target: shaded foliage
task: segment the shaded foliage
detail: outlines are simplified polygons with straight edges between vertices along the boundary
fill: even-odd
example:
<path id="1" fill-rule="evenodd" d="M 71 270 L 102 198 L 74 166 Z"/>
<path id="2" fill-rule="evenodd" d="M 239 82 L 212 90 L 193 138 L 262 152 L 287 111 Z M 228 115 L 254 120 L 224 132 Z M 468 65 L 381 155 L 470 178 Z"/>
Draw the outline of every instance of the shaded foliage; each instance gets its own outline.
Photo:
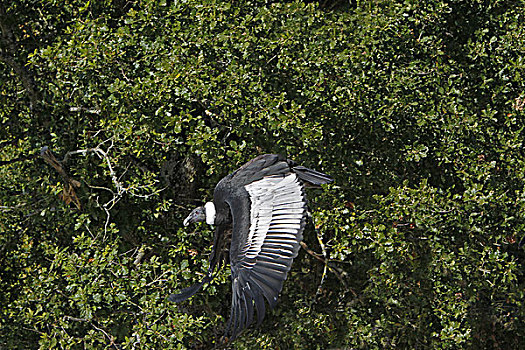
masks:
<path id="1" fill-rule="evenodd" d="M 524 341 L 525 194 L 524 179 L 524 30 L 522 1 L 437 1 L 283 2 L 245 2 L 236 5 L 215 1 L 20 1 L 0 5 L 0 290 L 0 345 L 9 348 L 212 348 L 219 345 L 229 311 L 230 288 L 227 268 L 202 292 L 181 306 L 166 302 L 167 295 L 194 282 L 206 271 L 212 233 L 204 224 L 189 231 L 180 224 L 190 209 L 210 197 L 216 181 L 260 153 L 284 153 L 299 163 L 325 172 L 336 178 L 335 184 L 309 194 L 312 222 L 305 233 L 305 244 L 330 264 L 326 265 L 302 249 L 293 266 L 276 309 L 269 314 L 260 328 L 248 331 L 231 346 L 240 349 L 267 348 L 518 348 Z M 46 145 L 52 153 L 47 160 L 39 154 Z"/>

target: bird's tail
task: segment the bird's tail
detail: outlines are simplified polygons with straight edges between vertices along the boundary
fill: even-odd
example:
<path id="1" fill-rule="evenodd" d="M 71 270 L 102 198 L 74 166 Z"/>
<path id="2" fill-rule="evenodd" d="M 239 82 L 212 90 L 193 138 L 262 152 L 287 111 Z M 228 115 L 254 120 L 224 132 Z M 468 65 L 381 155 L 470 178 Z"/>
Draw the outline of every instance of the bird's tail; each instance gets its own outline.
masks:
<path id="1" fill-rule="evenodd" d="M 330 184 L 334 180 L 328 175 L 312 169 L 307 168 L 303 166 L 293 166 L 293 171 L 297 174 L 299 178 L 307 184 L 316 187 L 318 187 L 323 184 Z"/>

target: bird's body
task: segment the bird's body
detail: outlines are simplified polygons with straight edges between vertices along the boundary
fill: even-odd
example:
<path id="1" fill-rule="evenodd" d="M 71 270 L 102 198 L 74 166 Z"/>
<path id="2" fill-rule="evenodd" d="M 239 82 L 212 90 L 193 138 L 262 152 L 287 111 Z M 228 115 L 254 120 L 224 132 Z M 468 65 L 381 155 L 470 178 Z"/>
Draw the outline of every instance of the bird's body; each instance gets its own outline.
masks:
<path id="1" fill-rule="evenodd" d="M 328 175 L 300 166 L 280 155 L 266 154 L 255 158 L 221 180 L 215 188 L 213 202 L 206 203 L 205 207 L 196 208 L 185 221 L 185 225 L 198 221 L 205 221 L 216 226 L 214 244 L 210 258 L 210 266 L 207 275 L 202 282 L 169 297 L 171 301 L 180 302 L 192 296 L 206 283 L 210 281 L 219 259 L 218 249 L 222 244 L 226 230 L 232 229 L 232 235 L 229 254 L 232 273 L 232 308 L 227 333 L 231 334 L 232 339 L 253 322 L 254 313 L 256 313 L 258 323 L 262 322 L 266 308 L 264 298 L 271 308 L 275 307 L 283 283 L 299 250 L 307 214 L 304 185 L 319 187 L 333 181 Z"/>

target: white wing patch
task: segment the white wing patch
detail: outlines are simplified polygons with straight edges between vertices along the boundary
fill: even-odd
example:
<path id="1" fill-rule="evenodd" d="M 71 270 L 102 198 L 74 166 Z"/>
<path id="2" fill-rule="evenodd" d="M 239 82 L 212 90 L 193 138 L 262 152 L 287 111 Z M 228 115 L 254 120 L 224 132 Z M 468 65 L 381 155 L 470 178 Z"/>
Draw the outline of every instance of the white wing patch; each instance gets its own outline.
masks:
<path id="1" fill-rule="evenodd" d="M 252 268 L 256 263 L 257 257 L 272 265 L 279 264 L 275 259 L 291 263 L 292 259 L 296 256 L 304 225 L 306 210 L 306 202 L 303 187 L 294 173 L 290 173 L 285 176 L 269 176 L 245 186 L 251 201 L 250 227 L 246 243 L 240 253 L 244 256 L 243 267 Z"/>

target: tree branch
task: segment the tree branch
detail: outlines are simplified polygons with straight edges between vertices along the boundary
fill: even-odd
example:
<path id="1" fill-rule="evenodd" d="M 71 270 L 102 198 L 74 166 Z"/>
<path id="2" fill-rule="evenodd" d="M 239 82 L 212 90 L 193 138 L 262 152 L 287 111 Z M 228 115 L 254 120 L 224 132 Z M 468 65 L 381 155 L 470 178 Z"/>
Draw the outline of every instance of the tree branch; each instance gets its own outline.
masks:
<path id="1" fill-rule="evenodd" d="M 3 44 L 3 50 L 0 50 L 0 60 L 6 63 L 10 67 L 12 68 L 19 78 L 26 91 L 31 104 L 30 108 L 33 109 L 40 103 L 41 99 L 40 93 L 34 81 L 33 74 L 15 59 L 21 51 L 18 46 L 17 48 L 15 36 L 12 29 L 8 24 L 6 20 L 7 16 L 4 6 L 0 3 L 0 22 L 1 40 Z"/>
<path id="2" fill-rule="evenodd" d="M 61 162 L 58 161 L 48 147 L 44 146 L 41 150 L 41 157 L 59 173 L 63 181 L 64 185 L 63 191 L 61 195 L 61 199 L 67 204 L 73 202 L 78 209 L 81 209 L 81 204 L 76 194 L 75 188 L 77 188 L 81 186 L 80 182 L 76 180 L 69 177 Z"/>
<path id="3" fill-rule="evenodd" d="M 321 234 L 317 228 L 314 222 L 314 228 L 319 243 L 322 250 L 322 255 L 316 253 L 307 246 L 305 242 L 300 242 L 301 247 L 310 255 L 316 259 L 324 264 L 323 272 L 321 280 L 316 293 L 316 297 L 320 294 L 323 286 L 327 271 L 330 270 L 339 280 L 346 290 L 350 290 L 354 296 L 358 295 L 350 288 L 344 278 L 347 277 L 347 273 L 342 269 L 332 264 L 325 247 Z"/>
<path id="4" fill-rule="evenodd" d="M 34 159 L 38 157 L 38 154 L 34 154 L 30 155 L 22 156 L 16 158 L 5 161 L 0 161 L 0 166 L 8 165 L 13 163 L 25 161 Z"/>

